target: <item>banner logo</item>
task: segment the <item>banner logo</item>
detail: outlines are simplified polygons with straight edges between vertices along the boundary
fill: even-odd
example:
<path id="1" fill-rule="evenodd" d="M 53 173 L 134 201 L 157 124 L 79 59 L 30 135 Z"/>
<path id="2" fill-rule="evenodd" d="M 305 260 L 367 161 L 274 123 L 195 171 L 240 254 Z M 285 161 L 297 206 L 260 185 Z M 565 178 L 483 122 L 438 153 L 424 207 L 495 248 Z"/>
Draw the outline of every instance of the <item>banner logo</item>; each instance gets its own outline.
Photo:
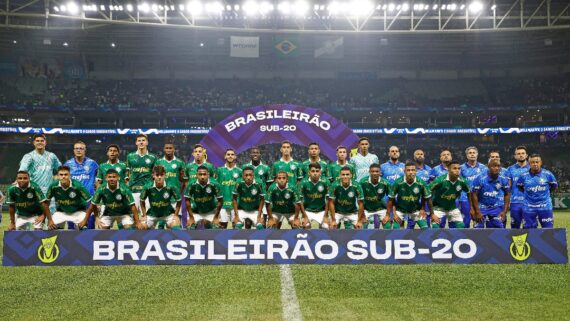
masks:
<path id="1" fill-rule="evenodd" d="M 518 261 L 522 261 L 526 260 L 530 256 L 531 252 L 530 244 L 526 241 L 528 233 L 522 235 L 516 236 L 512 236 L 513 241 L 510 247 L 510 252 L 513 258 Z"/>
<path id="2" fill-rule="evenodd" d="M 42 244 L 38 249 L 37 253 L 38 257 L 41 262 L 46 264 L 53 263 L 59 256 L 60 251 L 58 246 L 56 242 L 58 235 L 52 237 L 46 238 L 41 240 Z"/>

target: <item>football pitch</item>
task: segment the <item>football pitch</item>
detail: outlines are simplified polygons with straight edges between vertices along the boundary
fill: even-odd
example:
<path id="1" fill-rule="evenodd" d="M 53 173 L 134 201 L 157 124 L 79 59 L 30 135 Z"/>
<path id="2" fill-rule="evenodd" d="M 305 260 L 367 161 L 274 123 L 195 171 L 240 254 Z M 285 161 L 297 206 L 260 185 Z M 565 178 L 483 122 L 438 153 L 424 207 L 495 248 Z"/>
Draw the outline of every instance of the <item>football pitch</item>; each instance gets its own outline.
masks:
<path id="1" fill-rule="evenodd" d="M 570 304 L 570 265 L 445 265 L 346 265 L 240 266 L 129 266 L 107 267 L 27 267 L 11 268 L 0 266 L 0 320 L 190 320 L 452 320 L 570 320 L 567 308 Z M 557 211 L 555 215 L 555 225 L 570 230 L 570 211 Z M 5 215 L 0 228 L 0 254 L 2 249 L 2 238 L 9 217 Z"/>

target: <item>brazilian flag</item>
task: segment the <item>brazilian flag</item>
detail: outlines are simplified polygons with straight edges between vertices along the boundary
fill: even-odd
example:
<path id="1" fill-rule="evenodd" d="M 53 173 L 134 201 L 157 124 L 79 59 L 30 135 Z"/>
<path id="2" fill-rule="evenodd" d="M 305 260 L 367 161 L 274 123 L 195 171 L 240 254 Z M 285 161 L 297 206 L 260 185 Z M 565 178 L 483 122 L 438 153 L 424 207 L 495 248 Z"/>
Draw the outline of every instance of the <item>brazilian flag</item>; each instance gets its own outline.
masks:
<path id="1" fill-rule="evenodd" d="M 298 57 L 300 54 L 298 37 L 294 36 L 274 36 L 273 48 L 275 52 L 278 57 L 286 58 L 293 57 Z"/>

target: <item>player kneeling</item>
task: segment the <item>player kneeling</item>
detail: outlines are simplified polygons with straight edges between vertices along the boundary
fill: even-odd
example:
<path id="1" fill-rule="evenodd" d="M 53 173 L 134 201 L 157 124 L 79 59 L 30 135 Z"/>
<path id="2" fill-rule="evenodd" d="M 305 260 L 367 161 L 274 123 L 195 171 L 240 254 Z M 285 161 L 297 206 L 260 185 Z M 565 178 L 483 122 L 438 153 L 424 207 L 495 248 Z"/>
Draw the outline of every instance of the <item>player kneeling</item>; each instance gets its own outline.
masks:
<path id="1" fill-rule="evenodd" d="M 290 187 L 288 184 L 288 174 L 284 171 L 278 171 L 275 182 L 269 187 L 267 194 L 266 204 L 268 216 L 267 223 L 267 228 L 275 228 L 280 229 L 282 224 L 283 219 L 286 219 L 292 228 L 296 228 L 300 227 L 299 215 L 300 209 L 299 205 L 300 203 L 298 192 L 295 187 Z M 307 218 L 303 216 L 303 220 L 307 220 Z"/>
<path id="2" fill-rule="evenodd" d="M 79 229 L 87 225 L 90 216 L 99 212 L 98 207 L 105 206 L 104 210 L 102 214 L 97 216 L 95 222 L 96 228 L 103 229 L 110 229 L 114 222 L 121 223 L 124 229 L 134 229 L 133 224 L 138 229 L 145 229 L 145 226 L 139 217 L 133 196 L 130 190 L 125 186 L 119 184 L 119 173 L 113 169 L 109 169 L 106 174 L 105 178 L 107 183 L 99 187 L 96 192 L 83 220 L 79 225 Z"/>
<path id="3" fill-rule="evenodd" d="M 328 179 L 322 179 L 322 166 L 318 163 L 312 163 L 308 165 L 309 177 L 302 180 L 298 183 L 298 188 L 302 201 L 300 204 L 300 210 L 306 220 L 303 220 L 302 225 L 305 228 L 311 228 L 311 221 L 315 221 L 322 228 L 328 228 L 328 225 L 324 221 L 326 214 L 328 211 L 328 202 L 327 197 L 330 186 Z"/>
<path id="4" fill-rule="evenodd" d="M 387 208 L 387 212 L 391 212 L 392 208 L 395 207 L 392 228 L 399 229 L 404 221 L 404 217 L 408 215 L 409 219 L 413 220 L 422 230 L 428 228 L 426 218 L 425 207 L 426 201 L 433 217 L 433 212 L 431 204 L 431 193 L 425 182 L 416 176 L 416 163 L 406 163 L 404 170 L 405 176 L 400 178 L 395 181 L 389 194 L 389 199 Z M 387 220 L 385 219 L 383 223 Z"/>
<path id="5" fill-rule="evenodd" d="M 189 216 L 187 221 L 188 229 L 195 229 L 199 226 L 207 229 L 220 228 L 220 213 L 223 203 L 223 197 L 219 184 L 214 180 L 210 178 L 208 168 L 201 164 L 197 169 L 197 180 L 189 186 L 187 188 L 185 196 L 186 198 L 186 205 Z M 190 205 L 194 202 L 195 208 Z"/>
<path id="6" fill-rule="evenodd" d="M 77 228 L 84 218 L 86 213 L 85 210 L 87 206 L 87 203 L 91 201 L 92 197 L 83 185 L 77 180 L 71 179 L 70 168 L 67 166 L 59 166 L 57 174 L 58 180 L 51 184 L 48 190 L 47 197 L 47 203 L 54 197 L 56 206 L 56 210 L 53 215 L 54 224 L 60 229 L 64 228 L 66 222 L 72 222 L 75 228 Z"/>
<path id="7" fill-rule="evenodd" d="M 164 226 L 164 222 L 169 229 L 182 229 L 178 215 L 181 207 L 181 198 L 176 189 L 166 185 L 165 180 L 166 171 L 165 167 L 159 165 L 153 167 L 153 185 L 145 186 L 140 197 L 140 204 L 142 215 L 141 220 L 146 223 L 146 227 L 153 230 L 158 225 Z M 148 197 L 150 207 L 147 211 L 145 201 Z M 176 202 L 176 207 L 171 206 Z"/>
<path id="8" fill-rule="evenodd" d="M 390 229 L 392 226 L 388 216 L 386 219 L 387 214 L 386 205 L 384 198 L 389 194 L 390 186 L 388 181 L 381 177 L 380 169 L 380 165 L 376 164 L 372 164 L 369 168 L 369 176 L 363 178 L 360 182 L 364 196 L 364 211 L 366 218 L 366 222 L 364 228 L 379 228 L 380 223 L 381 221 L 384 229 Z"/>
<path id="9" fill-rule="evenodd" d="M 329 209 L 331 217 L 331 228 L 338 228 L 342 222 L 345 229 L 362 229 L 365 220 L 364 211 L 364 206 L 363 202 L 364 198 L 362 188 L 360 184 L 352 180 L 352 174 L 349 167 L 343 167 L 340 172 L 340 181 L 333 183 L 329 191 Z"/>
<path id="10" fill-rule="evenodd" d="M 460 175 L 460 164 L 456 161 L 451 161 L 448 167 L 449 172 L 436 178 L 429 186 L 433 195 L 433 203 L 435 216 L 432 216 L 432 228 L 440 228 L 440 222 L 441 218 L 446 217 L 450 228 L 463 228 L 465 227 L 462 214 L 457 207 L 456 201 L 463 191 L 468 194 L 471 192 L 468 184 Z"/>
<path id="11" fill-rule="evenodd" d="M 48 222 L 48 228 L 52 229 L 56 228 L 51 216 L 48 205 L 43 193 L 38 185 L 30 181 L 29 173 L 26 171 L 18 171 L 15 185 L 10 186 L 7 192 L 7 198 L 6 202 L 9 206 L 10 223 L 7 230 L 30 230 L 32 225 L 35 230 L 42 230 L 44 220 L 47 218 Z"/>
<path id="12" fill-rule="evenodd" d="M 232 202 L 234 211 L 233 226 L 237 229 L 250 229 L 255 225 L 257 229 L 264 229 L 263 222 L 262 213 L 265 201 L 265 195 L 263 183 L 254 180 L 254 171 L 252 167 L 244 167 L 242 174 L 243 180 L 237 183 L 232 194 Z"/>

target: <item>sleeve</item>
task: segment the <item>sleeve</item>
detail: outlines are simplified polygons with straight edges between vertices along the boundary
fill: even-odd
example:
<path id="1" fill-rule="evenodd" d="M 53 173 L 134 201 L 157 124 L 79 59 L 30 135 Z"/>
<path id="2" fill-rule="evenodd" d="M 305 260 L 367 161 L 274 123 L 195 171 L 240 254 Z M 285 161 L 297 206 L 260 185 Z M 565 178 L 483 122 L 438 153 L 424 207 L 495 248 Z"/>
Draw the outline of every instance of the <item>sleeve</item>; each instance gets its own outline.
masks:
<path id="1" fill-rule="evenodd" d="M 302 202 L 302 198 L 298 189 L 297 188 L 293 188 L 294 194 L 293 192 L 294 196 L 294 203 L 300 203 Z"/>
<path id="2" fill-rule="evenodd" d="M 436 179 L 432 181 L 429 185 L 429 187 L 432 192 L 436 190 L 440 184 L 440 180 L 436 178 Z M 431 173 L 430 171 L 430 173 L 430 180 L 432 176 Z M 433 172 L 433 169 L 432 170 Z"/>
<path id="3" fill-rule="evenodd" d="M 364 194 L 362 186 L 359 183 L 356 187 L 357 196 L 357 200 L 362 201 L 364 200 Z"/>
<path id="4" fill-rule="evenodd" d="M 148 190 L 149 190 L 146 186 L 141 193 L 140 196 L 140 200 L 146 200 L 148 197 Z"/>
<path id="5" fill-rule="evenodd" d="M 329 188 L 328 197 L 330 199 L 334 199 L 336 198 L 335 194 L 335 190 L 337 185 L 335 184 L 334 184 Z"/>
<path id="6" fill-rule="evenodd" d="M 217 169 L 212 165 L 214 164 L 210 164 L 210 175 L 213 175 L 211 176 L 217 179 L 219 177 L 218 174 Z"/>
<path id="7" fill-rule="evenodd" d="M 53 175 L 57 174 L 57 172 L 58 168 L 62 165 L 60 161 L 55 154 L 52 154 L 52 173 Z"/>
<path id="8" fill-rule="evenodd" d="M 429 179 L 430 181 L 434 181 L 437 177 L 436 170 L 437 169 L 433 168 L 429 171 Z M 430 187 L 431 189 L 431 186 Z"/>
<path id="9" fill-rule="evenodd" d="M 188 185 L 186 188 L 184 195 L 185 198 L 188 199 L 192 199 L 192 185 Z"/>
<path id="10" fill-rule="evenodd" d="M 550 172 L 549 173 L 548 178 L 548 182 L 551 188 L 554 187 L 554 188 L 558 186 L 558 184 L 554 175 Z"/>
<path id="11" fill-rule="evenodd" d="M 239 195 L 239 191 L 241 183 L 242 182 L 238 182 L 235 186 L 232 192 L 232 195 Z"/>
<path id="12" fill-rule="evenodd" d="M 271 180 L 275 180 L 276 174 L 276 165 L 274 162 L 271 167 L 270 181 Z"/>
<path id="13" fill-rule="evenodd" d="M 53 191 L 54 185 L 50 185 L 47 192 L 46 198 L 49 200 L 51 200 L 53 197 Z"/>
<path id="14" fill-rule="evenodd" d="M 216 183 L 217 184 L 214 184 L 216 191 L 216 198 L 219 199 L 223 198 L 223 194 L 222 192 L 221 185 L 220 185 Z"/>
<path id="15" fill-rule="evenodd" d="M 92 198 L 92 197 L 85 187 L 81 184 L 79 184 L 78 189 L 79 192 L 82 199 L 86 202 L 90 201 Z M 49 200 L 49 197 L 48 198 Z"/>
<path id="16" fill-rule="evenodd" d="M 177 189 L 173 188 L 171 188 L 171 200 L 175 202 L 181 201 L 181 196 Z"/>
<path id="17" fill-rule="evenodd" d="M 14 196 L 14 190 L 13 188 L 9 188 L 7 192 L 6 204 L 13 204 L 15 203 Z"/>
<path id="18" fill-rule="evenodd" d="M 377 155 L 375 155 L 374 158 L 373 162 L 376 164 L 380 164 L 379 159 Z"/>
<path id="19" fill-rule="evenodd" d="M 131 191 L 130 190 L 125 188 L 124 191 L 124 193 L 126 197 L 126 199 L 129 205 L 134 205 L 135 203 L 134 198 Z"/>
<path id="20" fill-rule="evenodd" d="M 502 185 L 502 188 L 501 188 L 504 193 L 507 193 L 511 191 L 511 188 L 509 183 L 509 179 L 510 178 L 504 177 L 504 179 L 501 185 Z"/>
<path id="21" fill-rule="evenodd" d="M 47 200 L 44 194 L 41 189 L 37 186 L 34 187 L 34 192 L 39 201 L 42 202 L 46 200 Z"/>
<path id="22" fill-rule="evenodd" d="M 468 183 L 467 182 L 463 180 L 461 183 L 462 187 L 462 190 L 467 193 L 470 193 L 471 190 Z"/>
<path id="23" fill-rule="evenodd" d="M 29 171 L 29 167 L 31 164 L 32 159 L 30 154 L 28 153 L 29 154 L 25 154 L 20 162 L 19 172 L 20 171 Z"/>
<path id="24" fill-rule="evenodd" d="M 96 176 L 96 180 L 101 181 L 103 181 L 103 173 L 100 169 L 100 166 L 98 165 L 97 175 Z"/>
<path id="25" fill-rule="evenodd" d="M 272 193 L 274 189 L 274 188 L 271 187 L 274 185 L 270 186 L 266 194 L 265 201 L 268 204 L 272 205 Z"/>
<path id="26" fill-rule="evenodd" d="M 127 155 L 126 161 L 125 165 L 126 163 L 126 169 L 130 171 L 130 166 L 129 155 Z"/>
<path id="27" fill-rule="evenodd" d="M 398 185 L 396 181 L 395 183 L 390 186 L 388 196 L 390 198 L 395 199 L 397 194 L 398 194 Z"/>
<path id="28" fill-rule="evenodd" d="M 472 187 L 472 191 L 478 193 L 481 188 L 481 185 L 480 176 L 477 176 L 473 182 Z"/>
<path id="29" fill-rule="evenodd" d="M 102 202 L 102 188 L 98 188 L 96 191 L 94 196 L 92 200 L 92 203 L 96 205 L 102 205 L 101 200 Z"/>
<path id="30" fill-rule="evenodd" d="M 431 191 L 428 187 L 425 182 L 423 184 L 422 182 L 423 196 L 426 200 L 427 199 L 432 197 Z"/>

